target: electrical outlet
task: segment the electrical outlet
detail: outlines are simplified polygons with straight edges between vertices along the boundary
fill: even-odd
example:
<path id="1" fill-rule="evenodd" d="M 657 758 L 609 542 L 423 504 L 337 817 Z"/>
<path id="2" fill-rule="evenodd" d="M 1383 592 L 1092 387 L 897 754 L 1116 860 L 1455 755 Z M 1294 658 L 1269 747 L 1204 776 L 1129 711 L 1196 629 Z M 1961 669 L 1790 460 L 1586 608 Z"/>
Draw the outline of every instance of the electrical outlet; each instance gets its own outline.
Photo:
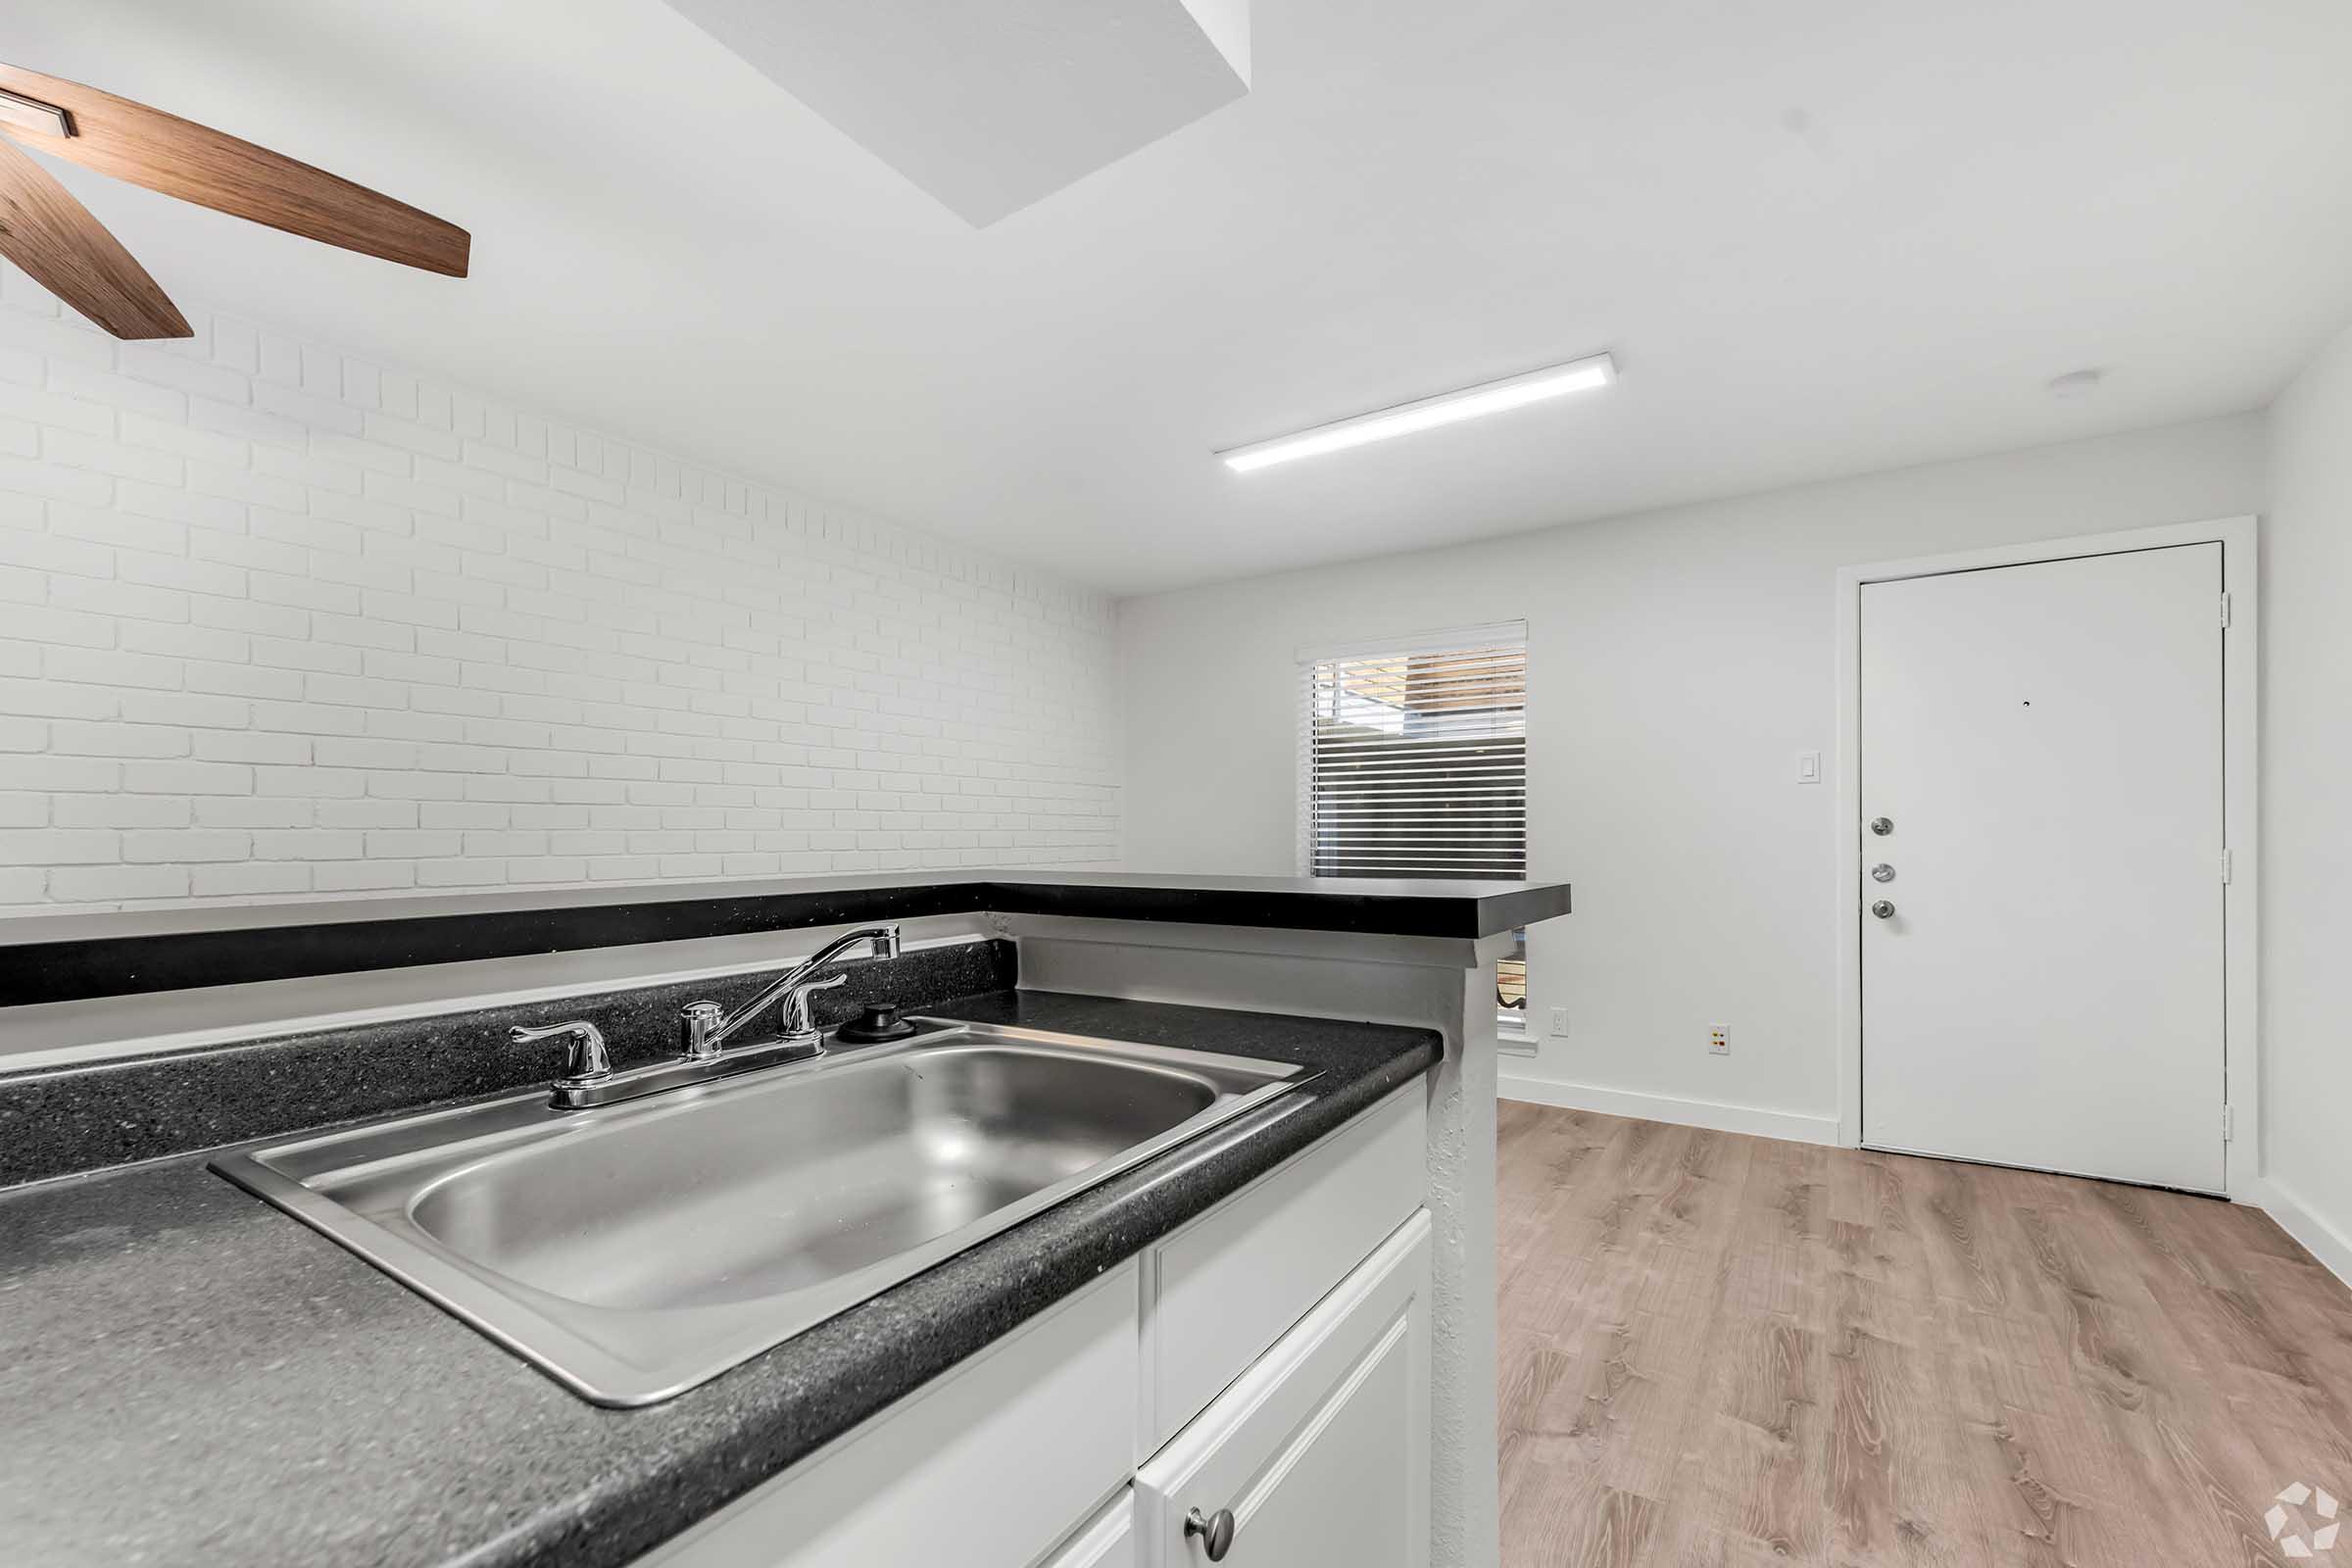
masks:
<path id="1" fill-rule="evenodd" d="M 1710 1054 L 1729 1055 L 1728 1031 L 1725 1025 L 1710 1025 L 1708 1036 L 1708 1051 Z"/>
<path id="2" fill-rule="evenodd" d="M 1568 1009 L 1563 1006 L 1554 1006 L 1549 1009 L 1549 1034 L 1556 1037 L 1566 1037 L 1569 1033 Z"/>

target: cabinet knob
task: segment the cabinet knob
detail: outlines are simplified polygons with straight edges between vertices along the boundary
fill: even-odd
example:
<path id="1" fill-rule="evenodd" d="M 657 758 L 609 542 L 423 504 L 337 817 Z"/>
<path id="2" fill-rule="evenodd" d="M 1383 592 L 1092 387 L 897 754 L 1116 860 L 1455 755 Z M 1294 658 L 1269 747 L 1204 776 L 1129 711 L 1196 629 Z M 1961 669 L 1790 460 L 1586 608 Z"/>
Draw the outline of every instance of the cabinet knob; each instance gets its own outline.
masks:
<path id="1" fill-rule="evenodd" d="M 1230 1509 L 1221 1508 L 1206 1516 L 1197 1507 L 1190 1510 L 1185 1521 L 1184 1534 L 1188 1540 L 1197 1535 L 1202 1538 L 1207 1558 L 1212 1562 L 1222 1561 L 1230 1549 L 1235 1532 L 1235 1519 Z"/>

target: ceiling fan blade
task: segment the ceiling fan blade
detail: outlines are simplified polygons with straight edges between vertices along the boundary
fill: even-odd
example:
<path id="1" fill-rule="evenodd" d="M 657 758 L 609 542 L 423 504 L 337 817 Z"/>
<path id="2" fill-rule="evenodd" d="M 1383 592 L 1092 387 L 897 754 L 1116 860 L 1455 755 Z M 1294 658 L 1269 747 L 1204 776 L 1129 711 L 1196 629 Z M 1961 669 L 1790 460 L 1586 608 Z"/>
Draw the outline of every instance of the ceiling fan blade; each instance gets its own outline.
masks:
<path id="1" fill-rule="evenodd" d="M 129 339 L 191 337 L 191 327 L 155 281 L 84 206 L 25 153 L 0 138 L 0 251 L 42 285 L 116 337 Z"/>
<path id="2" fill-rule="evenodd" d="M 463 277 L 467 270 L 471 238 L 466 230 L 348 180 L 195 122 L 84 85 L 0 64 L 0 88 L 19 101 L 0 100 L 0 128 L 24 144 L 129 182 L 302 236 L 443 274 Z"/>

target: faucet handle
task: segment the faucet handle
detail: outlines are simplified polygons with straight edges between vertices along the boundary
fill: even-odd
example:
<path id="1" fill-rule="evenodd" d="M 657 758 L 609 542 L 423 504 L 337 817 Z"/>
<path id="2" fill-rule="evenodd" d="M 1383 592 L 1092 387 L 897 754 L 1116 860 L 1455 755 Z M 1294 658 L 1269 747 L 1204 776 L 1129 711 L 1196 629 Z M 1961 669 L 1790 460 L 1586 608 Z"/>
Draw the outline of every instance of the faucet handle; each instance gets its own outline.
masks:
<path id="1" fill-rule="evenodd" d="M 719 1047 L 715 1040 L 725 1021 L 724 1010 L 715 1003 L 706 1000 L 692 1003 L 680 1011 L 682 1054 L 686 1058 L 696 1060 L 707 1059 L 717 1054 Z"/>
<path id="2" fill-rule="evenodd" d="M 560 1082 L 581 1083 L 609 1077 L 612 1070 L 607 1045 L 601 1031 L 592 1023 L 574 1020 L 541 1027 L 513 1026 L 510 1031 L 510 1042 L 520 1044 L 558 1037 L 566 1037 L 568 1044 L 564 1072 Z"/>
<path id="3" fill-rule="evenodd" d="M 780 1025 L 784 1039 L 793 1040 L 819 1034 L 811 1019 L 809 998 L 812 992 L 837 988 L 847 983 L 849 976 L 843 972 L 824 980 L 796 984 L 786 990 L 780 1011 Z"/>

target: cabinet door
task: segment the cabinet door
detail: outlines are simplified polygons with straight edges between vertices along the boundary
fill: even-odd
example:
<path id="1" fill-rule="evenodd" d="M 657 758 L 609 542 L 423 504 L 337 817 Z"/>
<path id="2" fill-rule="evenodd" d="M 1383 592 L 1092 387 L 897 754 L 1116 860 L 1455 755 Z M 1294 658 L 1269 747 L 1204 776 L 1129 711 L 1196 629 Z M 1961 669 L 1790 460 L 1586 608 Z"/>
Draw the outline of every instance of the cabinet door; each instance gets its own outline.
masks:
<path id="1" fill-rule="evenodd" d="M 651 1553 L 633 1568 L 1019 1568 L 1039 1562 L 1105 1498 L 1123 1493 L 1135 1416 L 1137 1272 L 1128 1262 Z"/>
<path id="2" fill-rule="evenodd" d="M 1134 1511 L 1132 1490 L 1123 1487 L 1117 1496 L 1055 1553 L 1041 1568 L 1139 1568 L 1133 1521 Z"/>
<path id="3" fill-rule="evenodd" d="M 1143 1429 L 1137 1456 L 1150 1455 L 1198 1414 L 1421 1206 L 1428 1182 L 1423 1086 L 1417 1081 L 1173 1233 L 1145 1255 Z"/>
<path id="4" fill-rule="evenodd" d="M 1429 1219 L 1419 1210 L 1137 1473 L 1135 1494 L 1145 1568 L 1195 1568 L 1209 1561 L 1204 1536 L 1186 1529 L 1188 1516 L 1232 1512 L 1233 1530 L 1223 1568 L 1426 1568 L 1429 1545 Z"/>

